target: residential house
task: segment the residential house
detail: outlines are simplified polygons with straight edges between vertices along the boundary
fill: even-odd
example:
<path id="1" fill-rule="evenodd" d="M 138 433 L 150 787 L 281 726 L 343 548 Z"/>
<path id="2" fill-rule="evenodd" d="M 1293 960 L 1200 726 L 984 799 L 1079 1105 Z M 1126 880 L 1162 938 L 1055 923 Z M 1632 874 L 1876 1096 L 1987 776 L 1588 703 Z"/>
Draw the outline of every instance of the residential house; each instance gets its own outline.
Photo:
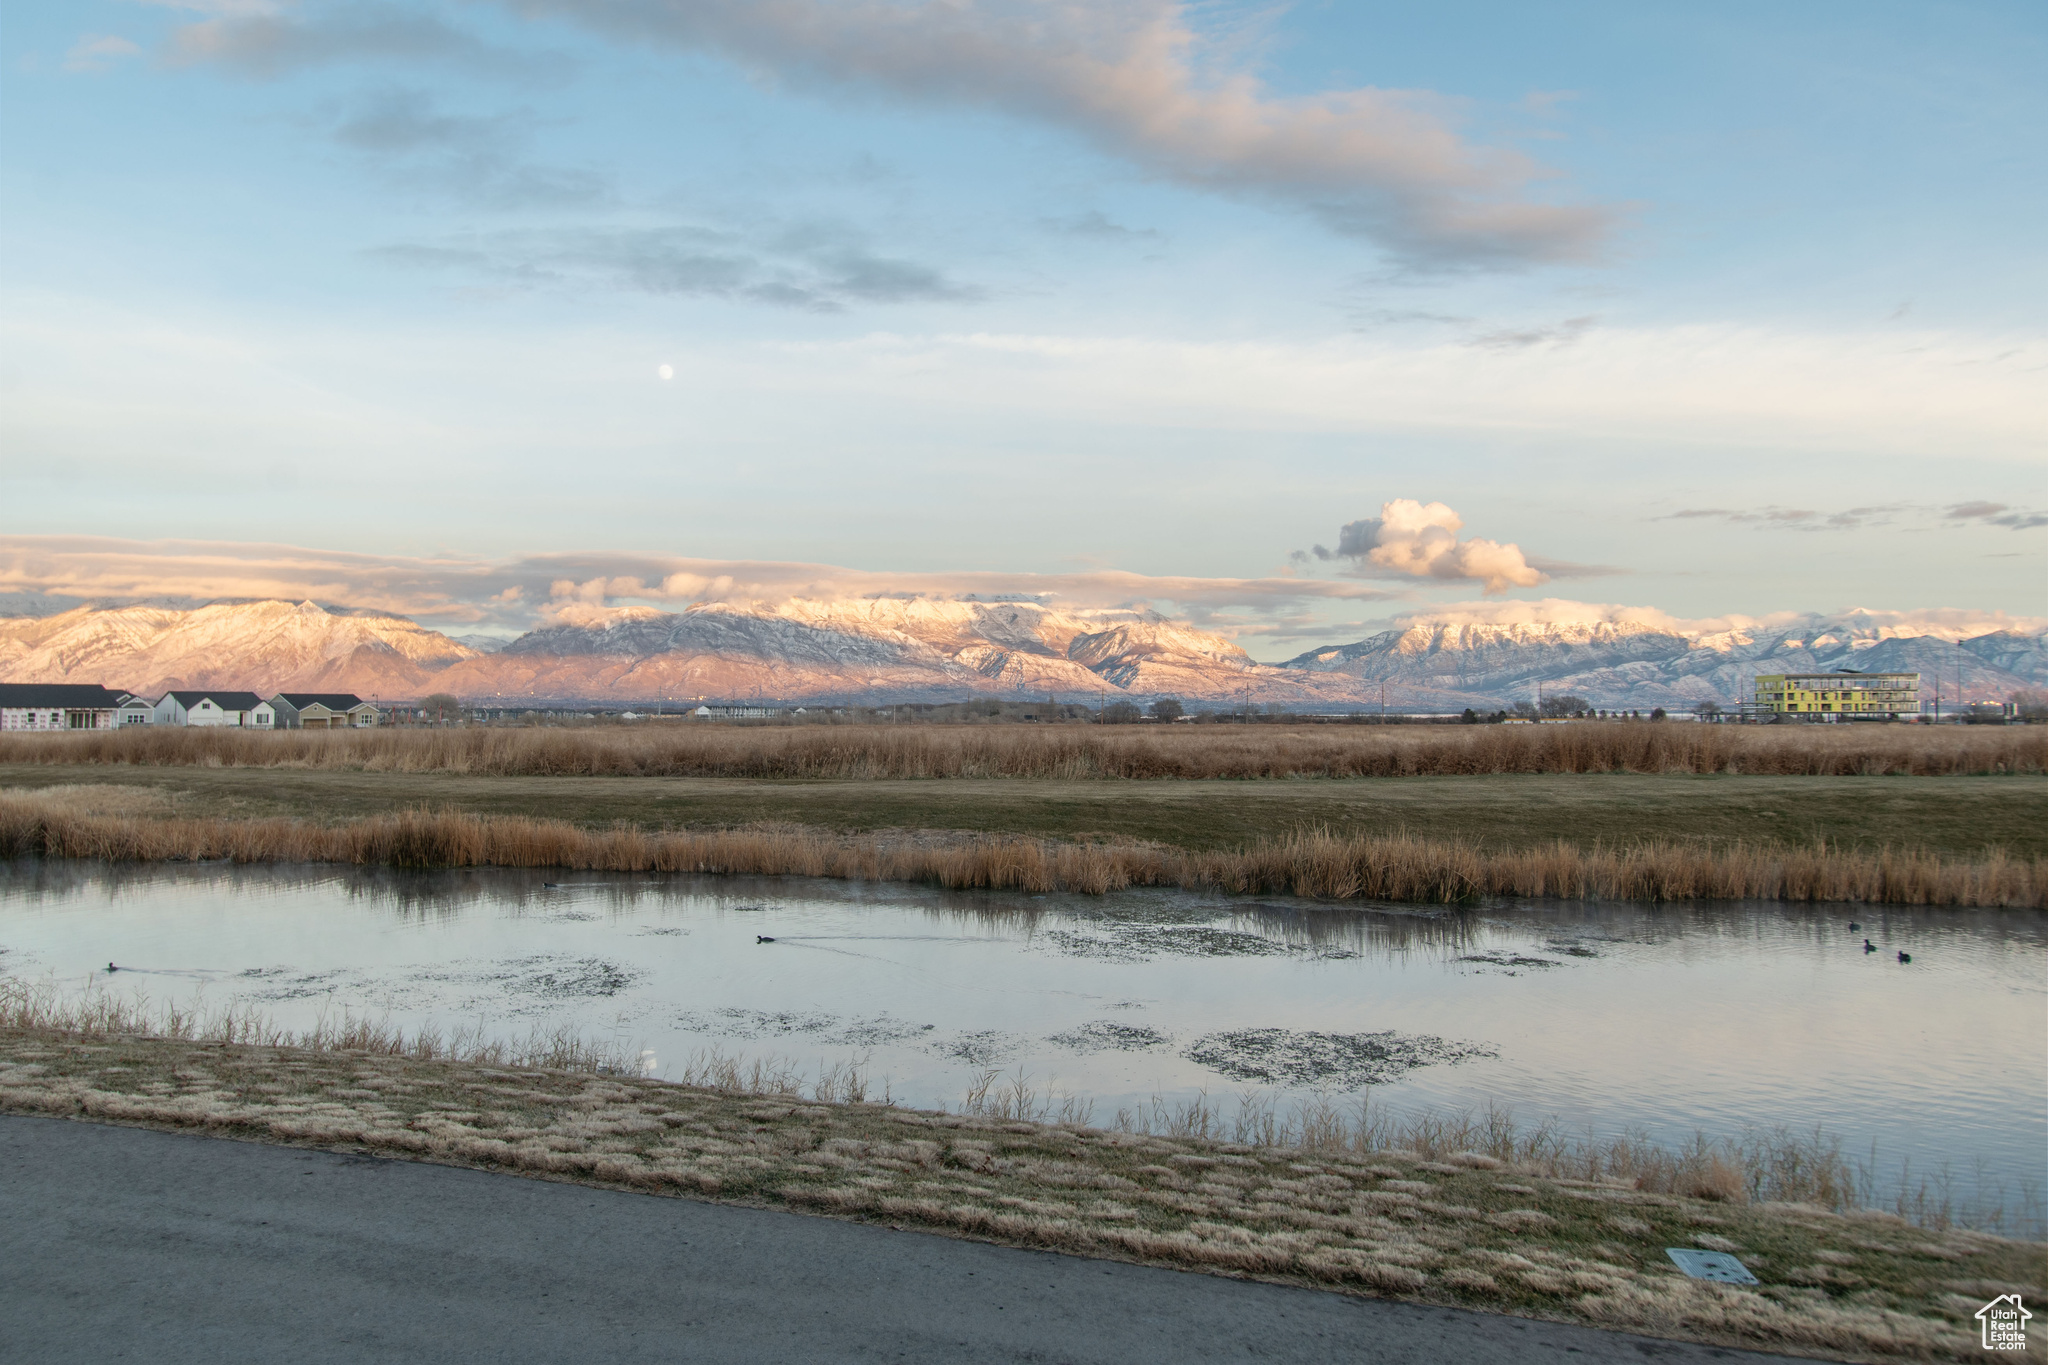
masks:
<path id="1" fill-rule="evenodd" d="M 352 694 L 281 693 L 269 698 L 269 704 L 274 712 L 276 728 L 322 729 L 367 727 L 379 724 L 380 716 L 377 706 Z"/>
<path id="2" fill-rule="evenodd" d="M 0 684 L 0 730 L 59 731 L 114 729 L 116 713 L 132 694 L 87 684 Z"/>
<path id="3" fill-rule="evenodd" d="M 116 727 L 151 724 L 155 722 L 155 704 L 144 697 L 131 696 L 120 704 L 115 717 Z"/>
<path id="4" fill-rule="evenodd" d="M 208 691 L 170 691 L 154 707 L 154 723 L 198 727 L 238 727 L 270 729 L 275 727 L 276 710 L 272 705 L 252 692 Z"/>

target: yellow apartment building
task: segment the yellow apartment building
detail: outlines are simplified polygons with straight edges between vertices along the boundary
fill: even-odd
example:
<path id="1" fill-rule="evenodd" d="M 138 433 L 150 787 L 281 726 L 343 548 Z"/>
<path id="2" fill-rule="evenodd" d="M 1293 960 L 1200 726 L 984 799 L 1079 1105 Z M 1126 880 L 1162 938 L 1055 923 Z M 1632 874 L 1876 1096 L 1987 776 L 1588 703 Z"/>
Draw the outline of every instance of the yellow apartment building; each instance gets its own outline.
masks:
<path id="1" fill-rule="evenodd" d="M 1754 710 L 1759 713 L 1831 719 L 1848 718 L 1883 719 L 1919 715 L 1919 673 L 1868 674 L 1850 671 L 1814 674 L 1758 675 L 1755 680 Z"/>

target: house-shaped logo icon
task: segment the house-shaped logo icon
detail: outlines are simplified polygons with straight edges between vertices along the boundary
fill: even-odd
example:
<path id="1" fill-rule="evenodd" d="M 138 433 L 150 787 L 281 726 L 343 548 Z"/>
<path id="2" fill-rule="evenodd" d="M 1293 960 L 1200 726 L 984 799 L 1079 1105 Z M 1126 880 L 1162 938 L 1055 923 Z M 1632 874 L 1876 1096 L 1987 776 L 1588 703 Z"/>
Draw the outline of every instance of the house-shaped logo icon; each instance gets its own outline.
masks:
<path id="1" fill-rule="evenodd" d="M 1997 1297 L 1974 1315 L 1982 1325 L 1982 1344 L 1985 1351 L 2013 1351 L 2022 1352 L 2026 1350 L 2026 1323 L 2034 1315 L 2024 1307 L 2019 1293 L 2011 1293 Z"/>

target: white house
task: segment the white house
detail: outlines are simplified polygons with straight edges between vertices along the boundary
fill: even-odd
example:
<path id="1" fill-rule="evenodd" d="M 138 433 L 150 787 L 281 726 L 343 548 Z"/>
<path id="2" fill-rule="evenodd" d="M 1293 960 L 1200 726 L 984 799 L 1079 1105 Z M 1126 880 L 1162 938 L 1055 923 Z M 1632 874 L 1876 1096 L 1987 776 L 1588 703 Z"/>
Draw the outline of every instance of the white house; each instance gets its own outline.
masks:
<path id="1" fill-rule="evenodd" d="M 116 713 L 131 694 L 114 691 L 99 685 L 67 684 L 0 684 L 0 730 L 58 731 L 107 730 L 114 728 Z"/>
<path id="2" fill-rule="evenodd" d="M 275 727 L 276 709 L 253 692 L 209 691 L 171 691 L 155 704 L 153 723 L 159 724 L 204 727 L 240 727 L 270 729 Z"/>
<path id="3" fill-rule="evenodd" d="M 379 724 L 380 714 L 376 706 L 352 694 L 281 694 L 268 699 L 275 716 L 274 724 L 280 728 L 329 729 L 369 727 Z"/>

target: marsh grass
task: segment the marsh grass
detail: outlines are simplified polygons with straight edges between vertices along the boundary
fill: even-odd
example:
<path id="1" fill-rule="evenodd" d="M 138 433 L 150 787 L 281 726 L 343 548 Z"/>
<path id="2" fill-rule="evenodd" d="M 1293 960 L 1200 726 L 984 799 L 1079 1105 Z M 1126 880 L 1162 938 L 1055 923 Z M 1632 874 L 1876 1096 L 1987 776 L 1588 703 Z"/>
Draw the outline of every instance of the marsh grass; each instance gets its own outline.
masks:
<path id="1" fill-rule="evenodd" d="M 1921 1228 L 1971 1227 L 2041 1240 L 2048 1237 L 2048 1192 L 2037 1182 L 2004 1182 L 1981 1170 L 1916 1173 L 1909 1160 L 1889 1169 L 1875 1150 L 1860 1158 L 1847 1153 L 1840 1139 L 1818 1127 L 1802 1133 L 1781 1125 L 1713 1138 L 1701 1131 L 1680 1145 L 1658 1142 L 1639 1129 L 1608 1137 L 1572 1132 L 1553 1120 L 1526 1126 L 1507 1109 L 1392 1111 L 1362 1095 L 1349 1103 L 1318 1097 L 1282 1110 L 1270 1096 L 1247 1091 L 1230 1111 L 1205 1096 L 1172 1104 L 1156 1096 L 1148 1106 L 1119 1110 L 1109 1126 L 1122 1131 L 1366 1158 L 1391 1151 L 1482 1169 L 1506 1169 L 1728 1204 L 1798 1203 L 1842 1213 L 1883 1209 Z"/>
<path id="2" fill-rule="evenodd" d="M 246 1016 L 179 1017 L 176 1036 L 127 1031 L 164 1013 L 0 986 L 1 1110 L 139 1124 L 423 1159 L 633 1190 L 799 1210 L 1052 1250 L 1568 1320 L 1722 1344 L 1882 1360 L 1976 1359 L 1971 1312 L 1999 1292 L 2041 1292 L 2042 1247 L 1956 1227 L 1915 1227 L 1893 1213 L 1835 1213 L 1810 1202 L 1755 1202 L 1705 1154 L 1669 1153 L 1656 1170 L 1691 1170 L 1711 1188 L 1666 1192 L 1618 1170 L 1609 1148 L 1592 1174 L 1559 1164 L 1563 1139 L 1522 1133 L 1503 1115 L 1405 1120 L 1242 1106 L 1228 1125 L 1210 1106 L 1164 1108 L 1102 1128 L 1034 1119 L 1063 1103 L 1055 1087 L 989 1080 L 953 1114 L 862 1102 L 868 1084 L 857 1066 L 807 1078 L 788 1063 L 699 1054 L 683 1086 L 637 1077 L 626 1054 L 586 1046 L 557 1051 L 568 1066 L 518 1066 L 477 1039 L 411 1039 L 368 1026 L 321 1031 L 305 1046 L 284 1046 Z M 1675 1244 L 1735 1251 L 1763 1282 L 1754 1290 L 1685 1279 L 1663 1253 Z"/>
<path id="3" fill-rule="evenodd" d="M 291 818 L 204 819 L 90 813 L 61 787 L 54 798 L 35 790 L 0 794 L 0 858 L 30 856 L 135 861 L 323 862 L 407 868 L 504 867 L 797 876 L 932 883 L 948 887 L 1101 894 L 1137 885 L 1321 898 L 1452 904 L 1499 896 L 1648 901 L 1730 899 L 2040 908 L 2048 901 L 2048 857 L 2019 858 L 1995 849 L 1978 858 L 1951 857 L 1923 850 L 1646 843 L 1623 846 L 1557 844 L 1529 849 L 1486 849 L 1466 841 L 1311 829 L 1253 839 L 1236 849 L 1198 851 L 1125 840 L 1078 842 L 1019 836 L 927 832 L 846 834 L 786 823 L 713 831 L 651 830 L 623 823 L 595 830 L 556 820 L 415 810 L 326 824 Z"/>
<path id="4" fill-rule="evenodd" d="M 0 763 L 268 767 L 504 776 L 645 776 L 804 779 L 1001 778 L 1066 779 L 1284 779 L 1608 772 L 1824 776 L 2048 773 L 2048 728 L 1891 725 L 1757 726 L 1599 722 L 1535 726 L 1126 726 L 943 725 L 734 726 L 689 722 L 639 728 L 492 728 L 269 733 L 156 726 L 106 732 L 0 735 Z"/>
<path id="5" fill-rule="evenodd" d="M 639 1054 L 621 1044 L 596 1042 L 571 1027 L 536 1028 L 523 1039 L 507 1041 L 480 1027 L 424 1028 L 409 1034 L 382 1018 L 348 1011 L 321 1015 L 310 1029 L 292 1030 L 280 1026 L 252 1006 L 155 1003 L 143 992 L 122 996 L 91 980 L 76 992 L 64 990 L 56 981 L 0 977 L 0 1029 L 96 1038 L 135 1037 L 199 1046 L 277 1048 L 477 1065 L 531 1067 L 610 1074 L 640 1074 Z"/>

